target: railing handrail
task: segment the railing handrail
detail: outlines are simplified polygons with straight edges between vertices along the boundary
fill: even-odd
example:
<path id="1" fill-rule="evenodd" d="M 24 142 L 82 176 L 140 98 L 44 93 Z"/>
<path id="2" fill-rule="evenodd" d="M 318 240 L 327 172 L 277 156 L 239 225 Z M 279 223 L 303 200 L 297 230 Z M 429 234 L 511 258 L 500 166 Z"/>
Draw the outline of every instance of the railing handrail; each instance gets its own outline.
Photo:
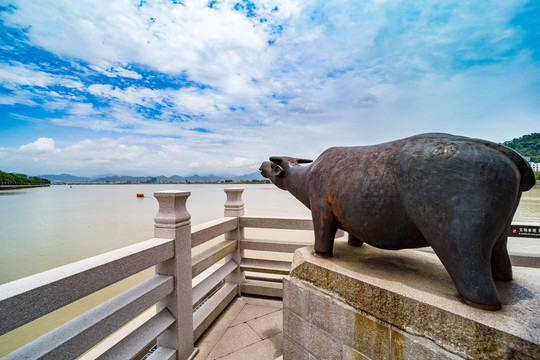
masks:
<path id="1" fill-rule="evenodd" d="M 114 283 L 170 258 L 173 256 L 173 247 L 172 240 L 155 238 L 136 244 L 102 254 L 4 284 L 0 285 L 0 336 L 14 329 Z"/>
<path id="2" fill-rule="evenodd" d="M 204 243 L 209 240 L 210 240 L 227 232 L 236 229 L 238 226 L 238 217 L 223 217 L 192 227 L 191 238 L 192 243 L 191 247 L 195 247 Z"/>
<path id="3" fill-rule="evenodd" d="M 171 293 L 174 289 L 174 280 L 171 276 L 155 275 L 154 277 L 141 283 L 121 294 L 93 308 L 87 312 L 64 324 L 5 357 L 6 360 L 15 359 L 45 358 L 56 359 L 65 359 L 80 355 L 113 332 L 133 319 L 157 301 Z"/>
<path id="4" fill-rule="evenodd" d="M 239 226 L 247 228 L 255 228 L 278 229 L 301 230 L 313 230 L 313 223 L 312 218 L 308 217 L 290 217 L 258 216 L 241 216 L 239 219 Z"/>

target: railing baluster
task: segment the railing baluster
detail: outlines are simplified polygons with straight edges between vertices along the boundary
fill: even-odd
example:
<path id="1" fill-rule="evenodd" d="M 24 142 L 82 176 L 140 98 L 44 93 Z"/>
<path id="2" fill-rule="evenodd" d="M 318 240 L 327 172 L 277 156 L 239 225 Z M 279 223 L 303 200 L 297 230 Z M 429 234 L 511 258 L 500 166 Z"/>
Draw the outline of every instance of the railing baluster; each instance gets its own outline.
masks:
<path id="1" fill-rule="evenodd" d="M 237 241 L 237 250 L 233 253 L 232 258 L 239 267 L 231 273 L 226 279 L 226 281 L 240 285 L 244 282 L 245 278 L 244 272 L 240 267 L 244 255 L 244 251 L 240 247 L 240 242 L 244 237 L 244 228 L 240 226 L 239 217 L 244 215 L 244 204 L 242 198 L 243 188 L 229 188 L 224 190 L 227 196 L 227 198 L 224 207 L 224 217 L 237 217 L 238 227 L 234 230 L 225 233 L 225 240 L 233 240 Z M 241 295 L 240 286 L 238 286 L 238 295 Z"/>
<path id="2" fill-rule="evenodd" d="M 190 357 L 194 350 L 192 303 L 191 250 L 191 217 L 186 208 L 186 202 L 191 192 L 177 191 L 167 191 L 155 192 L 154 195 L 159 204 L 159 210 L 155 218 L 155 224 L 154 233 L 156 237 L 174 238 L 175 247 L 175 257 L 160 264 L 156 268 L 157 274 L 171 275 L 175 278 L 175 291 L 157 304 L 157 311 L 167 308 L 176 320 L 165 332 L 158 337 L 158 346 L 177 350 L 177 359 L 186 359 Z"/>

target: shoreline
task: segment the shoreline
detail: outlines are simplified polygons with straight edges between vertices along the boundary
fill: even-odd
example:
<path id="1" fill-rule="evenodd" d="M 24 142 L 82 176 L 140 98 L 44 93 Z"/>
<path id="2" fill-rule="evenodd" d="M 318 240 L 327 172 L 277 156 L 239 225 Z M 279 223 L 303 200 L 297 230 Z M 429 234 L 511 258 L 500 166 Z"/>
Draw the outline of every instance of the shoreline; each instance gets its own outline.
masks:
<path id="1" fill-rule="evenodd" d="M 29 188 L 42 187 L 50 187 L 50 184 L 29 184 L 25 185 L 0 185 L 0 190 L 12 190 Z"/>
<path id="2" fill-rule="evenodd" d="M 250 184 L 248 185 L 257 184 L 255 185 L 264 184 L 272 184 L 268 179 L 267 181 L 261 180 L 249 180 L 247 181 L 219 182 L 188 182 L 190 183 L 182 182 L 165 182 L 161 183 L 157 182 L 153 183 L 141 182 L 140 183 L 134 182 L 116 183 L 118 182 L 69 182 L 61 183 L 55 182 L 50 185 L 54 186 L 77 185 L 202 185 L 237 185 Z"/>

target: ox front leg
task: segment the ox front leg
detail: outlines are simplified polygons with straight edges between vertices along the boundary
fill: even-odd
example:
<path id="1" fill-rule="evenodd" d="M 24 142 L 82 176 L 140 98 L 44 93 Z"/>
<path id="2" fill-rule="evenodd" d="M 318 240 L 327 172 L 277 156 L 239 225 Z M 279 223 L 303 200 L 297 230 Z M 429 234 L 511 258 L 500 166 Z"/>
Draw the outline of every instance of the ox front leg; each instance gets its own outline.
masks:
<path id="1" fill-rule="evenodd" d="M 316 255 L 327 258 L 333 256 L 333 250 L 334 240 L 338 227 L 338 223 L 329 209 L 312 209 L 312 214 L 314 227 L 315 239 L 314 247 Z"/>
<path id="2" fill-rule="evenodd" d="M 350 233 L 348 235 L 348 245 L 351 246 L 355 247 L 359 247 L 363 245 L 363 241 L 359 239 Z"/>

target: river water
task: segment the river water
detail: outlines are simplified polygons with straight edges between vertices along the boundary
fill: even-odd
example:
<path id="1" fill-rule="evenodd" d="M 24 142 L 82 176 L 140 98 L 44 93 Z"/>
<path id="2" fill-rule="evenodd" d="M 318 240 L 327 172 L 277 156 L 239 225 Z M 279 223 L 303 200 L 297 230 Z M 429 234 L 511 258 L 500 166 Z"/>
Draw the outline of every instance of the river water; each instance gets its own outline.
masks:
<path id="1" fill-rule="evenodd" d="M 153 192 L 172 189 L 192 192 L 186 204 L 192 218 L 192 225 L 200 224 L 223 216 L 223 208 L 226 198 L 224 190 L 231 185 L 200 185 L 184 184 L 134 185 L 79 185 L 6 191 L 0 191 L 0 284 L 149 239 L 153 237 L 153 219 L 158 209 L 158 202 L 153 196 Z M 112 289 L 105 289 L 95 295 L 88 297 L 10 333 L 0 337 L 0 357 L 102 301 L 149 276 L 152 271 L 147 271 L 122 282 Z M 310 211 L 287 192 L 278 189 L 272 184 L 264 185 L 241 185 L 245 190 L 243 194 L 246 215 L 259 216 L 300 217 L 310 217 Z M 524 194 L 513 222 L 540 223 L 540 186 Z M 511 238 L 509 242 L 509 251 L 540 253 L 540 239 Z M 137 198 L 136 193 L 143 193 L 145 198 Z M 522 271 L 532 272 L 527 269 L 516 269 Z"/>
<path id="2" fill-rule="evenodd" d="M 172 184 L 170 185 L 99 185 L 55 186 L 24 190 L 0 191 L 0 207 L 2 214 L 0 218 L 0 283 L 6 282 L 102 253 L 152 238 L 154 221 L 158 208 L 157 200 L 153 196 L 153 192 L 172 189 L 192 192 L 186 204 L 191 216 L 192 225 L 200 224 L 223 216 L 226 197 L 224 189 L 232 186 L 220 185 L 196 185 Z M 280 190 L 271 185 L 242 185 L 245 189 L 243 196 L 247 215 L 311 216 L 309 210 L 288 193 Z M 143 193 L 145 198 L 137 198 L 136 193 Z"/>

